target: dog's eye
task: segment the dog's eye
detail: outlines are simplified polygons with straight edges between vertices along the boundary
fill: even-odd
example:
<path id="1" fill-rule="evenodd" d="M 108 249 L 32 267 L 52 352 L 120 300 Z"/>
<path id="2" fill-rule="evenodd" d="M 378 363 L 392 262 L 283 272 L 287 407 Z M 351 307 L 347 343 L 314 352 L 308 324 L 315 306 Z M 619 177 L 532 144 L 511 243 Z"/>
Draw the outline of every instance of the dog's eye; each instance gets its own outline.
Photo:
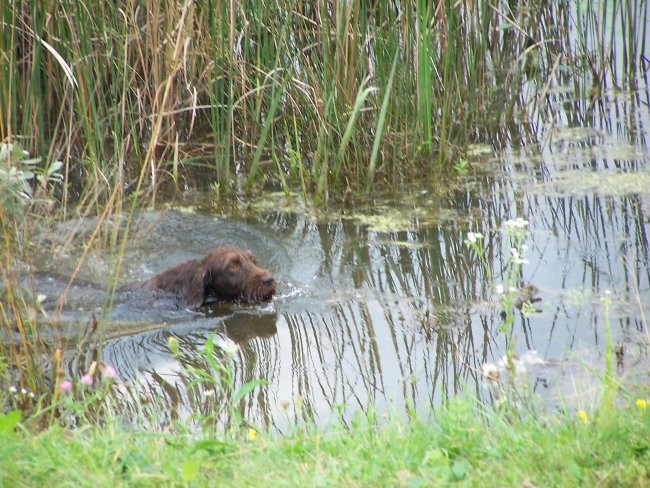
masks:
<path id="1" fill-rule="evenodd" d="M 254 256 L 252 252 L 248 251 L 246 254 L 246 255 L 254 265 L 258 265 L 256 257 Z"/>

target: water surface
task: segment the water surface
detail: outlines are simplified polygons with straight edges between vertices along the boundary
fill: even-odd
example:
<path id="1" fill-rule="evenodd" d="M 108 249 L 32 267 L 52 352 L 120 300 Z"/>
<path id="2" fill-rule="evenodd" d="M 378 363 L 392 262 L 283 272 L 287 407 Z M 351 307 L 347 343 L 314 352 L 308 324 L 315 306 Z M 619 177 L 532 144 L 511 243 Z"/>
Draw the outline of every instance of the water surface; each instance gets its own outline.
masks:
<path id="1" fill-rule="evenodd" d="M 604 362 L 606 320 L 610 323 L 618 354 L 618 373 L 625 377 L 647 382 L 649 333 L 647 327 L 650 273 L 648 243 L 650 184 L 646 138 L 649 119 L 647 102 L 614 97 L 596 114 L 586 106 L 581 118 L 561 121 L 544 130 L 541 146 L 513 148 L 512 143 L 499 153 L 478 145 L 467 174 L 450 180 L 442 190 L 437 182 L 423 180 L 397 192 L 318 210 L 297 196 L 271 193 L 224 212 L 214 210 L 210 194 L 189 196 L 176 209 L 142 212 L 136 214 L 119 275 L 120 284 L 144 279 L 183 260 L 199 257 L 212 247 L 227 243 L 253 250 L 262 266 L 272 269 L 279 283 L 279 294 L 270 305 L 223 304 L 204 313 L 152 308 L 117 298 L 110 310 L 101 311 L 103 291 L 118 266 L 109 244 L 92 246 L 78 275 L 91 284 L 71 289 L 60 319 L 74 331 L 95 312 L 102 326 L 90 343 L 96 345 L 103 361 L 118 370 L 124 409 L 131 409 L 129 386 L 135 384 L 162 404 L 154 424 L 161 429 L 172 419 L 188 419 L 194 404 L 205 413 L 221 411 L 223 399 L 213 384 L 189 385 L 188 368 L 208 368 L 200 353 L 208 337 L 216 334 L 215 358 L 232 366 L 236 388 L 250 381 L 267 380 L 236 405 L 249 422 L 283 432 L 293 422 L 311 418 L 325 424 L 339 409 L 349 414 L 369 408 L 403 413 L 412 408 L 422 415 L 448 397 L 467 391 L 489 400 L 492 393 L 480 371 L 485 363 L 499 365 L 506 347 L 497 289 L 512 253 L 502 223 L 518 217 L 528 220 L 527 253 L 518 285 L 537 287 L 538 313 L 515 312 L 511 347 L 527 363 L 521 365 L 532 391 L 548 401 L 582 405 L 593 401 Z M 36 265 L 49 277 L 36 279 L 36 287 L 46 291 L 50 311 L 64 282 L 52 276 L 70 276 L 83 252 L 81 246 L 68 244 L 70 235 L 90 236 L 95 219 L 61 223 L 47 238 L 57 252 Z M 482 232 L 491 275 L 464 242 L 469 232 Z M 70 349 L 67 374 L 81 375 L 90 359 Z M 173 357 L 167 343 L 172 336 L 179 340 L 180 356 Z M 565 95 L 559 92 L 548 99 L 560 103 Z M 607 316 L 602 298 L 612 302 Z"/>

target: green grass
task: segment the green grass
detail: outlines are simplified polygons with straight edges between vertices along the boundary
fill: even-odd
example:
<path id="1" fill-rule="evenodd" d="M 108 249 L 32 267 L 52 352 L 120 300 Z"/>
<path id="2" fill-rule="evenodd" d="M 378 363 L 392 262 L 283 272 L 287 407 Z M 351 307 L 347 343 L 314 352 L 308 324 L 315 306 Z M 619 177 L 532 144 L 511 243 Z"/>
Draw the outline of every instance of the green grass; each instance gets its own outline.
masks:
<path id="1" fill-rule="evenodd" d="M 393 418 L 378 420 L 360 416 L 347 428 L 337 425 L 322 429 L 307 428 L 279 437 L 248 433 L 221 439 L 124 431 L 112 424 L 101 428 L 88 426 L 71 431 L 54 426 L 35 434 L 23 429 L 0 433 L 0 485 L 9 486 L 304 486 L 438 486 L 455 482 L 469 486 L 647 486 L 650 482 L 650 413 L 632 402 L 606 417 L 596 417 L 585 423 L 576 416 L 555 415 L 541 418 L 529 414 L 520 420 L 506 421 L 503 414 L 468 399 L 454 399 L 448 406 L 439 408 L 431 422 L 404 421 Z"/>

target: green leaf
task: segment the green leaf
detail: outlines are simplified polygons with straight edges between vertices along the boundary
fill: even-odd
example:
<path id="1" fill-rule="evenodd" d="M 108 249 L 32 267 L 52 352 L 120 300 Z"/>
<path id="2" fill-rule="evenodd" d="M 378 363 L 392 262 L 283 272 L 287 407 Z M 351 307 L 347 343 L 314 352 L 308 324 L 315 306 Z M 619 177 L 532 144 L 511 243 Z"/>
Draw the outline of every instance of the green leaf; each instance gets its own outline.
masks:
<path id="1" fill-rule="evenodd" d="M 287 78 L 282 82 L 277 90 L 272 96 L 271 103 L 265 118 L 265 121 L 259 136 L 256 149 L 251 164 L 248 177 L 246 182 L 249 187 L 253 183 L 260 165 L 260 160 L 265 146 L 266 139 L 273 123 L 276 110 L 287 86 L 289 79 Z"/>
<path id="2" fill-rule="evenodd" d="M 28 156 L 29 154 L 27 151 L 23 150 L 21 146 L 17 143 L 9 145 L 10 155 L 10 161 L 13 163 L 19 162 Z"/>
<path id="3" fill-rule="evenodd" d="M 47 176 L 51 176 L 55 173 L 56 173 L 63 167 L 63 163 L 60 161 L 55 161 L 51 163 L 47 169 Z"/>
<path id="4" fill-rule="evenodd" d="M 255 380 L 245 383 L 233 396 L 233 405 L 240 401 L 241 399 L 257 387 L 259 386 L 268 384 L 268 381 L 264 380 Z"/>
<path id="5" fill-rule="evenodd" d="M 468 474 L 471 466 L 468 460 L 464 458 L 459 458 L 461 459 L 456 460 L 451 467 L 451 472 L 453 479 L 457 480 L 461 480 L 465 478 Z"/>
<path id="6" fill-rule="evenodd" d="M 377 89 L 373 87 L 366 88 L 366 85 L 370 78 L 368 77 L 363 80 L 359 88 L 355 102 L 338 150 L 335 161 L 334 170 L 335 174 L 338 175 L 344 158 L 345 151 L 354 132 L 356 121 L 363 108 L 366 98 Z"/>
<path id="7" fill-rule="evenodd" d="M 186 482 L 192 482 L 197 478 L 199 470 L 200 465 L 199 461 L 195 460 L 187 460 L 183 465 L 182 471 L 181 475 L 183 480 Z"/>
<path id="8" fill-rule="evenodd" d="M 4 435 L 8 434 L 13 433 L 21 418 L 21 410 L 13 410 L 4 415 L 0 416 L 0 435 Z"/>
<path id="9" fill-rule="evenodd" d="M 19 162 L 23 165 L 29 165 L 34 166 L 39 163 L 40 163 L 41 159 L 42 158 L 32 158 L 28 159 L 24 159 Z"/>
<path id="10" fill-rule="evenodd" d="M 371 155 L 368 172 L 366 191 L 370 191 L 374 181 L 377 160 L 381 142 L 383 135 L 386 116 L 393 84 L 394 77 L 399 56 L 400 51 L 396 50 L 384 95 L 378 119 Z"/>

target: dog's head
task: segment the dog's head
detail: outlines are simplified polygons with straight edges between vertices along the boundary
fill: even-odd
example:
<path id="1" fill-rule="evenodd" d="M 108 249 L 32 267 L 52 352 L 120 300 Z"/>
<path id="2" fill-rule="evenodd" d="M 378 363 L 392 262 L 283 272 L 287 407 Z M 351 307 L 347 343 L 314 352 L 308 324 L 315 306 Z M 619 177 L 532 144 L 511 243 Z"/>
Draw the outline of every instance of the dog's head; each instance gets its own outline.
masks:
<path id="1" fill-rule="evenodd" d="M 212 250 L 200 261 L 190 282 L 188 293 L 188 305 L 192 308 L 198 308 L 210 299 L 220 300 L 237 299 L 249 302 L 262 302 L 271 300 L 276 291 L 277 284 L 271 272 L 258 266 L 255 256 L 249 251 L 243 251 L 233 246 L 224 246 Z"/>

